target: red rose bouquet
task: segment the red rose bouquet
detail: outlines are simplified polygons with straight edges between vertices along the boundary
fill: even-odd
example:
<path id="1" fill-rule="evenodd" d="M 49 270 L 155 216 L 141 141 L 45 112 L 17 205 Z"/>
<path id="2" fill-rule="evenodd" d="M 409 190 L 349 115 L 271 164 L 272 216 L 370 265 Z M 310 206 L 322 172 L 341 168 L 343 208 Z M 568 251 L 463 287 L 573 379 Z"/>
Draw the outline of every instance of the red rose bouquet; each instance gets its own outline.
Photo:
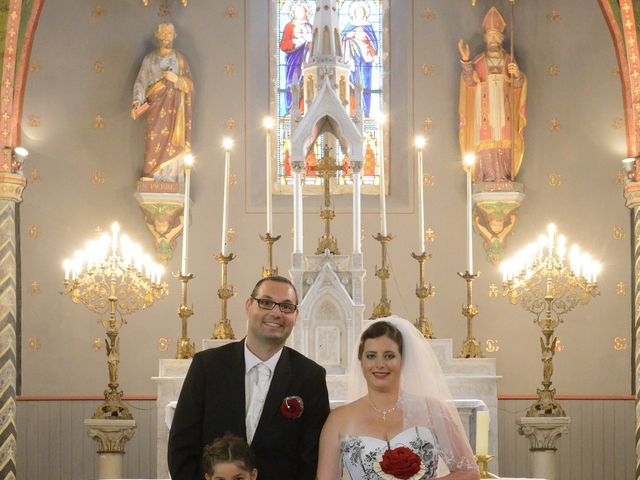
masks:
<path id="1" fill-rule="evenodd" d="M 379 461 L 374 463 L 374 470 L 383 480 L 419 480 L 424 474 L 426 470 L 419 456 L 415 454 L 412 450 L 406 447 L 396 447 L 396 448 L 386 450 Z"/>
<path id="2" fill-rule="evenodd" d="M 297 396 L 284 397 L 285 398 L 280 406 L 280 411 L 282 415 L 286 418 L 291 419 L 295 419 L 299 418 L 302 414 L 304 409 L 304 405 L 301 397 Z"/>

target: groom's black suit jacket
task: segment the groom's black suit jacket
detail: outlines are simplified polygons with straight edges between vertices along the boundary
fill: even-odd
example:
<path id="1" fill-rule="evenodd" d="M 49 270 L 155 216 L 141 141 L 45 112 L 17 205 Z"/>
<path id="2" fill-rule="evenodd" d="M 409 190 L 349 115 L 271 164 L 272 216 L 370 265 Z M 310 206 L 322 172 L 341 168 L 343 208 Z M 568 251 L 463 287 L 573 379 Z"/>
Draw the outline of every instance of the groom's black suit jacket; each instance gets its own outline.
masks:
<path id="1" fill-rule="evenodd" d="M 329 411 L 325 369 L 293 349 L 284 347 L 274 372 L 261 417 L 251 445 L 257 457 L 259 476 L 260 480 L 314 480 L 317 466 L 319 436 Z M 173 480 L 202 480 L 201 459 L 203 447 L 229 431 L 246 438 L 245 413 L 245 379 L 244 340 L 197 353 L 194 357 L 185 379 L 179 398 L 169 436 L 168 451 L 169 471 Z M 290 396 L 302 397 L 304 408 L 301 416 L 296 419 L 287 419 L 279 410 L 284 399 Z"/>

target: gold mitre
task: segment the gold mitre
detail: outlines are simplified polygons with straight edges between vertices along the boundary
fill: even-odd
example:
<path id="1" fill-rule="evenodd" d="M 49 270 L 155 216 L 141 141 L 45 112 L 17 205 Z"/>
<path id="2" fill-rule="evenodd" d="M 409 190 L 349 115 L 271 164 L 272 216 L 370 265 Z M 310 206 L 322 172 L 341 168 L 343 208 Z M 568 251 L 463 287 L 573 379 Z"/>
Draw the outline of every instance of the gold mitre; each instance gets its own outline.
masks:
<path id="1" fill-rule="evenodd" d="M 496 31 L 502 33 L 506 27 L 506 23 L 502 15 L 496 8 L 492 6 L 487 13 L 484 18 L 482 25 L 485 32 Z"/>

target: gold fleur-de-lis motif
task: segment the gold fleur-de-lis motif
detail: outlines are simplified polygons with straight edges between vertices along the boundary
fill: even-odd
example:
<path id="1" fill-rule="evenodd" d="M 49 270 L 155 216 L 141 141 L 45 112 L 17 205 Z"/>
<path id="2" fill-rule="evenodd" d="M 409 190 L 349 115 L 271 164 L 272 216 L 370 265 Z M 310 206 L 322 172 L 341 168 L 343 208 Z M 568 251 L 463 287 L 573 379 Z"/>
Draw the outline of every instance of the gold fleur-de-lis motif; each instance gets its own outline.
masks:
<path id="1" fill-rule="evenodd" d="M 552 132 L 556 132 L 560 130 L 561 126 L 561 125 L 558 119 L 557 118 L 553 118 L 550 122 L 550 129 Z"/>
<path id="2" fill-rule="evenodd" d="M 624 282 L 621 281 L 616 284 L 616 294 L 622 296 L 626 295 L 626 286 Z"/>
<path id="3" fill-rule="evenodd" d="M 548 15 L 547 16 L 548 21 L 553 23 L 558 21 L 562 18 L 561 17 L 556 8 L 552 8 Z"/>
<path id="4" fill-rule="evenodd" d="M 423 182 L 426 187 L 433 187 L 435 184 L 435 176 L 428 172 L 423 175 Z"/>
<path id="5" fill-rule="evenodd" d="M 618 351 L 622 351 L 627 350 L 628 345 L 627 344 L 627 339 L 624 337 L 618 337 L 618 336 L 614 338 L 614 350 Z"/>
<path id="6" fill-rule="evenodd" d="M 169 346 L 169 339 L 165 337 L 160 337 L 158 340 L 158 350 L 162 352 L 166 352 L 168 350 Z"/>
<path id="7" fill-rule="evenodd" d="M 623 172 L 619 172 L 615 174 L 613 178 L 613 183 L 616 185 L 623 185 L 624 183 L 625 175 Z"/>
<path id="8" fill-rule="evenodd" d="M 93 124 L 93 128 L 96 129 L 100 129 L 104 128 L 105 124 L 104 116 L 103 118 L 99 113 L 95 118 Z"/>
<path id="9" fill-rule="evenodd" d="M 436 66 L 433 64 L 425 63 L 421 65 L 422 73 L 426 76 L 430 76 L 434 74 Z"/>
<path id="10" fill-rule="evenodd" d="M 547 67 L 547 72 L 549 76 L 557 76 L 559 73 L 559 69 L 558 65 L 554 64 L 549 64 Z"/>
<path id="11" fill-rule="evenodd" d="M 105 174 L 101 171 L 98 170 L 91 173 L 91 182 L 95 185 L 103 185 L 106 181 Z"/>
<path id="12" fill-rule="evenodd" d="M 428 117 L 424 120 L 423 125 L 423 130 L 425 133 L 429 133 L 432 131 L 433 127 L 433 121 L 431 117 Z"/>
<path id="13" fill-rule="evenodd" d="M 236 120 L 232 117 L 230 117 L 226 120 L 225 125 L 225 129 L 228 130 L 234 130 L 236 125 Z"/>
<path id="14" fill-rule="evenodd" d="M 28 235 L 31 239 L 37 239 L 40 233 L 40 228 L 36 225 L 30 224 L 27 229 Z"/>
<path id="15" fill-rule="evenodd" d="M 617 117 L 613 119 L 612 126 L 615 129 L 620 129 L 624 126 L 624 122 L 623 118 Z M 639 107 L 640 107 L 640 105 L 635 105 Z"/>
<path id="16" fill-rule="evenodd" d="M 226 62 L 224 65 L 224 73 L 228 76 L 230 76 L 235 75 L 236 71 L 236 68 L 234 64 L 229 62 Z"/>
<path id="17" fill-rule="evenodd" d="M 38 61 L 34 60 L 32 60 L 29 65 L 29 71 L 32 72 L 39 72 L 41 69 L 40 63 Z"/>
<path id="18" fill-rule="evenodd" d="M 626 233 L 624 228 L 616 225 L 613 229 L 613 238 L 616 240 L 621 240 L 625 238 L 626 237 Z"/>
<path id="19" fill-rule="evenodd" d="M 236 9 L 232 6 L 228 6 L 225 10 L 224 13 L 224 17 L 228 19 L 230 19 L 234 18 L 237 14 L 237 13 Z"/>
<path id="20" fill-rule="evenodd" d="M 486 351 L 491 353 L 500 351 L 499 341 L 496 339 L 492 339 L 490 338 L 486 340 Z"/>
<path id="21" fill-rule="evenodd" d="M 42 178 L 37 168 L 33 167 L 31 170 L 29 177 L 31 182 L 34 183 L 38 183 Z"/>
<path id="22" fill-rule="evenodd" d="M 228 242 L 231 243 L 237 238 L 237 234 L 235 230 L 233 228 L 229 227 L 227 231 L 226 237 Z"/>
<path id="23" fill-rule="evenodd" d="M 158 16 L 161 17 L 166 17 L 170 15 L 171 11 L 171 9 L 167 2 L 162 2 L 158 7 Z"/>
<path id="24" fill-rule="evenodd" d="M 101 73 L 104 72 L 105 66 L 104 62 L 100 60 L 95 60 L 92 65 L 92 68 L 93 72 L 97 73 Z"/>
<path id="25" fill-rule="evenodd" d="M 41 126 L 42 124 L 41 118 L 39 115 L 31 114 L 28 117 L 28 126 L 36 128 Z"/>
<path id="26" fill-rule="evenodd" d="M 103 231 L 101 226 L 97 226 L 93 229 L 93 233 L 97 234 L 101 234 L 102 232 Z"/>
<path id="27" fill-rule="evenodd" d="M 238 175 L 234 173 L 230 173 L 229 178 L 229 186 L 236 186 L 238 183 Z"/>
<path id="28" fill-rule="evenodd" d="M 429 8 L 427 8 L 421 12 L 421 18 L 425 21 L 430 21 L 434 20 L 436 16 L 434 12 Z"/>
<path id="29" fill-rule="evenodd" d="M 548 179 L 548 184 L 552 187 L 560 187 L 562 184 L 562 179 L 560 174 L 555 172 L 553 172 L 549 174 Z"/>
<path id="30" fill-rule="evenodd" d="M 556 344 L 555 351 L 557 352 L 561 352 L 565 349 L 565 345 L 561 343 L 561 341 L 558 337 Z"/>
<path id="31" fill-rule="evenodd" d="M 36 337 L 29 337 L 27 344 L 30 351 L 36 351 L 40 349 L 40 344 L 41 346 L 40 340 Z"/>
<path id="32" fill-rule="evenodd" d="M 96 5 L 93 9 L 91 13 L 92 13 L 92 16 L 97 17 L 101 17 L 106 15 L 106 10 L 103 6 L 99 5 Z"/>
<path id="33" fill-rule="evenodd" d="M 92 343 L 92 349 L 95 351 L 100 351 L 103 347 L 103 342 L 101 338 L 99 337 L 95 337 Z"/>
<path id="34" fill-rule="evenodd" d="M 425 233 L 426 236 L 425 237 L 428 242 L 435 242 L 437 236 L 435 232 L 432 228 L 428 228 Z"/>
<path id="35" fill-rule="evenodd" d="M 620 70 L 618 65 L 614 65 L 611 70 L 611 74 L 614 76 L 619 76 L 620 74 Z"/>
<path id="36" fill-rule="evenodd" d="M 30 285 L 29 290 L 31 294 L 37 294 L 41 293 L 41 287 L 38 281 L 36 280 L 34 280 Z"/>
<path id="37" fill-rule="evenodd" d="M 499 290 L 496 284 L 494 283 L 492 283 L 489 287 L 488 291 L 487 293 L 489 297 L 498 297 L 499 295 Z"/>

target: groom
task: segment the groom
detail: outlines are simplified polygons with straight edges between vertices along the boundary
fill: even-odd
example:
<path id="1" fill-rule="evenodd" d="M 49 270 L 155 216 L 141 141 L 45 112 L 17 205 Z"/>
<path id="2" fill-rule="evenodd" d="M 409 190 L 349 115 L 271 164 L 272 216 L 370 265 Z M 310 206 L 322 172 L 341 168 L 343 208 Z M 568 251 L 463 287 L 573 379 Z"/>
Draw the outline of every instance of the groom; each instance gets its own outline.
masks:
<path id="1" fill-rule="evenodd" d="M 260 480 L 314 480 L 316 475 L 319 435 L 329 411 L 329 402 L 324 369 L 298 352 L 284 345 L 294 326 L 298 315 L 296 289 L 286 277 L 275 276 L 260 279 L 245 304 L 247 323 L 247 334 L 244 340 L 197 353 L 194 357 L 181 390 L 169 436 L 168 453 L 169 471 L 173 480 L 200 480 L 204 477 L 200 465 L 203 448 L 216 438 L 230 432 L 246 437 L 256 455 Z"/>

